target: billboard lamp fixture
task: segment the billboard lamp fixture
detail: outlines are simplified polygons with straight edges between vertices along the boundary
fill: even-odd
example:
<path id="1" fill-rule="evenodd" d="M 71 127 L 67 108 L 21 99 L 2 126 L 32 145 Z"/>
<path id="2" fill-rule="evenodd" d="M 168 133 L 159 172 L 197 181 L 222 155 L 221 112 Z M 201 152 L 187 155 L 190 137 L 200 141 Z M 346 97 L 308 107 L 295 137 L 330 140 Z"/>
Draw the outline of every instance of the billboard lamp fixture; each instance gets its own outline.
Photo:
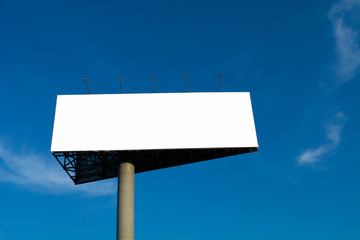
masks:
<path id="1" fill-rule="evenodd" d="M 220 84 L 222 76 L 222 75 L 220 73 L 219 78 L 219 80 L 217 90 L 218 93 L 219 91 Z"/>
<path id="2" fill-rule="evenodd" d="M 118 78 L 120 82 L 120 87 L 121 93 L 123 93 L 122 84 L 122 79 L 120 75 Z"/>
<path id="3" fill-rule="evenodd" d="M 153 93 L 155 93 L 155 75 L 152 75 L 153 81 Z"/>
<path id="4" fill-rule="evenodd" d="M 87 77 L 85 75 L 84 79 L 86 83 L 88 91 L 89 95 L 90 94 L 89 85 L 88 87 Z"/>

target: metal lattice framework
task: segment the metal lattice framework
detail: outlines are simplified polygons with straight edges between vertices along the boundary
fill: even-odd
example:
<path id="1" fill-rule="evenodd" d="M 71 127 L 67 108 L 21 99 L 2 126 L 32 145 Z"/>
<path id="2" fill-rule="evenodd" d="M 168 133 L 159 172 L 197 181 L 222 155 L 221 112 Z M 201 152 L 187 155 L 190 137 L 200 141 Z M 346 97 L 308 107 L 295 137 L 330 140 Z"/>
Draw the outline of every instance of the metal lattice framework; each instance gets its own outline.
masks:
<path id="1" fill-rule="evenodd" d="M 195 149 L 176 149 L 154 150 L 113 151 L 97 151 L 75 152 L 54 152 L 53 155 L 74 182 L 75 184 L 79 184 L 116 177 L 118 175 L 117 171 L 120 162 L 131 162 L 135 167 L 135 173 L 143 172 L 170 167 L 202 161 L 230 156 L 240 154 L 258 151 L 258 147 L 250 147 L 248 148 L 229 148 Z"/>

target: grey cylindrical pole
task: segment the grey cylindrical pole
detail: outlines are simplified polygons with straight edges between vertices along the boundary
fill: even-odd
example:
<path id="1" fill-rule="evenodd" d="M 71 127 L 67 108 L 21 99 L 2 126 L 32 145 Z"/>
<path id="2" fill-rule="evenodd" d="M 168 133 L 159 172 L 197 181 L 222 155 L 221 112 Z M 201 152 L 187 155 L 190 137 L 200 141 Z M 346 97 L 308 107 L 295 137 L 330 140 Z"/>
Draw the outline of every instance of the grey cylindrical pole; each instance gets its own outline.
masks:
<path id="1" fill-rule="evenodd" d="M 134 165 L 130 163 L 124 162 L 126 163 L 120 163 L 118 173 L 118 196 L 117 229 L 117 240 L 134 240 L 134 176 L 135 172 Z"/>

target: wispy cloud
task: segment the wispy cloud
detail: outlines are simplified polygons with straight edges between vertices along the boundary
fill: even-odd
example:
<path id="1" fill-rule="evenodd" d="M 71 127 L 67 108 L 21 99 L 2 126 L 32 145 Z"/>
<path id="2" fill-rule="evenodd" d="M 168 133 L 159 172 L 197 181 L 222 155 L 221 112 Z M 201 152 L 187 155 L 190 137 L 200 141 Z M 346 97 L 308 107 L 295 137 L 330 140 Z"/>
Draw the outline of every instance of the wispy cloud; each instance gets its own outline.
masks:
<path id="1" fill-rule="evenodd" d="M 317 148 L 313 149 L 306 149 L 298 158 L 298 163 L 301 165 L 312 165 L 320 161 L 324 155 L 336 149 L 341 141 L 341 136 L 343 128 L 348 118 L 346 115 L 339 111 L 333 118 L 333 119 L 325 124 L 326 136 L 329 142 L 321 145 Z"/>
<path id="2" fill-rule="evenodd" d="M 8 182 L 28 189 L 53 194 L 80 193 L 92 196 L 100 196 L 114 194 L 116 191 L 116 184 L 110 180 L 91 183 L 76 186 L 57 162 L 50 154 L 46 156 L 34 153 L 15 153 L 5 147 L 4 143 L 0 140 L 0 182 Z"/>
<path id="3" fill-rule="evenodd" d="M 341 1 L 333 5 L 329 12 L 329 17 L 332 22 L 333 26 L 334 36 L 336 40 L 336 48 L 338 56 L 338 63 L 336 67 L 337 74 L 340 82 L 344 82 L 349 80 L 353 78 L 357 73 L 359 69 L 360 65 L 359 33 L 348 24 L 346 23 L 345 19 L 345 15 L 355 9 L 360 5 L 360 0 L 341 0 Z"/>

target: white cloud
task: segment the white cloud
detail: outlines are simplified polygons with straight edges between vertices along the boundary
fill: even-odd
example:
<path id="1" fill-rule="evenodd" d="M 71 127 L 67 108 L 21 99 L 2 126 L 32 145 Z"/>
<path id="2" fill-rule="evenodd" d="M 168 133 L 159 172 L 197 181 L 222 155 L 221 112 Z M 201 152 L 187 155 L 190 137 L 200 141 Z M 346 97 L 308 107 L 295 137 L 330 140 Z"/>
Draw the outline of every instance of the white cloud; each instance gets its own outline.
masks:
<path id="1" fill-rule="evenodd" d="M 301 165 L 311 165 L 316 163 L 320 161 L 324 155 L 336 149 L 341 141 L 341 134 L 344 126 L 348 118 L 346 115 L 341 112 L 338 112 L 331 121 L 325 124 L 326 135 L 329 142 L 321 145 L 317 148 L 313 149 L 306 149 L 298 158 L 298 163 Z"/>
<path id="2" fill-rule="evenodd" d="M 24 153 L 18 154 L 6 149 L 2 141 L 0 141 L 0 182 L 8 182 L 32 190 L 40 191 L 51 194 L 80 193 L 92 196 L 99 196 L 108 195 L 116 193 L 116 183 L 111 180 L 102 181 L 80 185 L 75 185 L 52 155 L 45 156 L 33 153 Z"/>
<path id="3" fill-rule="evenodd" d="M 329 12 L 329 18 L 331 19 L 333 26 L 334 36 L 336 40 L 336 48 L 338 56 L 338 63 L 336 67 L 337 74 L 340 82 L 344 82 L 349 80 L 354 77 L 359 69 L 360 65 L 359 33 L 352 28 L 346 23 L 344 18 L 347 13 L 356 9 L 356 6 L 360 5 L 360 0 L 341 0 L 341 1 L 333 5 Z"/>

